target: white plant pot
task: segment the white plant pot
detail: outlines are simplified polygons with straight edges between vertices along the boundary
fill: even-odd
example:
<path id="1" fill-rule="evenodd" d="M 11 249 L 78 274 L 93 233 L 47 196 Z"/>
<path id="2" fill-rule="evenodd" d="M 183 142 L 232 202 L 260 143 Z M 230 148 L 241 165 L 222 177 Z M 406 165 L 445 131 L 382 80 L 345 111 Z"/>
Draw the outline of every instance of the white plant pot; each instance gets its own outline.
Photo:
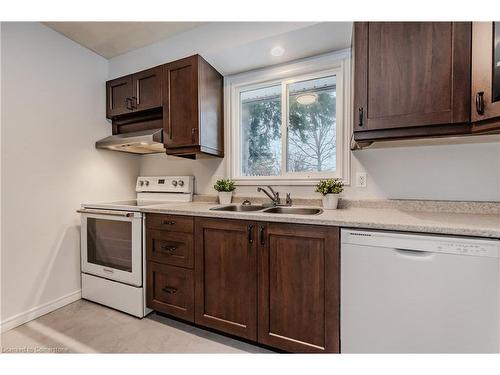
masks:
<path id="1" fill-rule="evenodd" d="M 340 195 L 331 193 L 323 196 L 323 208 L 326 209 L 337 209 L 338 205 L 339 196 Z"/>
<path id="2" fill-rule="evenodd" d="M 230 204 L 232 199 L 232 192 L 218 192 L 219 202 L 221 204 Z"/>

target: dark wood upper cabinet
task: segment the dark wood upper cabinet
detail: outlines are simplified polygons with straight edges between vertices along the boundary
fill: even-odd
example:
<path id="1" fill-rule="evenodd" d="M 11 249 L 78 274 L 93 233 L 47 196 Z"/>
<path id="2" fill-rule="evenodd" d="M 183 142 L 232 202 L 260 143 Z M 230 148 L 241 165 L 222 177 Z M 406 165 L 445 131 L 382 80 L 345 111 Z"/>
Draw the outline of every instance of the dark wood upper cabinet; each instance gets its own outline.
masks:
<path id="1" fill-rule="evenodd" d="M 292 352 L 317 352 L 338 353 L 340 349 L 339 293 L 340 289 L 339 248 L 339 228 L 275 223 L 259 224 L 259 246 L 258 265 L 259 269 L 258 306 L 259 325 L 258 332 L 258 342 Z"/>
<path id="2" fill-rule="evenodd" d="M 472 78 L 471 117 L 474 124 L 474 131 L 480 131 L 485 130 L 500 129 L 500 22 L 474 22 L 472 26 Z"/>
<path id="3" fill-rule="evenodd" d="M 132 75 L 132 84 L 134 91 L 133 101 L 134 111 L 141 111 L 161 107 L 162 105 L 162 67 L 156 67 Z"/>
<path id="4" fill-rule="evenodd" d="M 195 323 L 209 327 L 251 340 L 257 340 L 257 251 L 256 228 L 255 223 L 241 220 L 195 218 Z"/>
<path id="5" fill-rule="evenodd" d="M 110 118 L 132 112 L 132 104 L 133 88 L 132 83 L 132 75 L 127 76 L 111 80 L 106 82 L 106 117 Z"/>
<path id="6" fill-rule="evenodd" d="M 202 153 L 219 157 L 224 157 L 223 92 L 223 76 L 199 55 L 195 55 L 106 82 L 106 116 L 113 121 L 112 134 L 119 134 L 163 128 L 163 141 L 167 154 L 191 158 L 195 158 L 197 154 Z"/>
<path id="7" fill-rule="evenodd" d="M 162 106 L 162 96 L 161 79 L 162 71 L 161 67 L 157 67 L 106 82 L 107 92 L 107 118 L 115 118 L 121 116 L 154 108 L 158 108 Z"/>
<path id="8" fill-rule="evenodd" d="M 181 155 L 192 155 L 199 152 L 224 157 L 223 132 L 223 77 L 199 55 L 195 55 L 164 65 L 163 99 L 163 111 L 165 137 L 164 141 L 168 154 Z"/>
<path id="9" fill-rule="evenodd" d="M 471 23 L 463 22 L 362 22 L 354 24 L 354 132 L 355 140 L 369 140 L 414 137 L 419 136 L 454 134 L 462 133 L 470 127 L 470 75 Z"/>

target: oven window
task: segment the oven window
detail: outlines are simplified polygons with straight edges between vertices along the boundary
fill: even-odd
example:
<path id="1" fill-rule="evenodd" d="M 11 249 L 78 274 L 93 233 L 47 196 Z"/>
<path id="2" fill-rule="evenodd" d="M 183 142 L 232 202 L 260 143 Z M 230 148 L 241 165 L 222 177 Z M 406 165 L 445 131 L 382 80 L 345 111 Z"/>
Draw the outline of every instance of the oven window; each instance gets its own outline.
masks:
<path id="1" fill-rule="evenodd" d="M 132 223 L 127 221 L 123 221 L 87 218 L 87 258 L 88 262 L 114 269 L 130 272 L 132 272 Z"/>

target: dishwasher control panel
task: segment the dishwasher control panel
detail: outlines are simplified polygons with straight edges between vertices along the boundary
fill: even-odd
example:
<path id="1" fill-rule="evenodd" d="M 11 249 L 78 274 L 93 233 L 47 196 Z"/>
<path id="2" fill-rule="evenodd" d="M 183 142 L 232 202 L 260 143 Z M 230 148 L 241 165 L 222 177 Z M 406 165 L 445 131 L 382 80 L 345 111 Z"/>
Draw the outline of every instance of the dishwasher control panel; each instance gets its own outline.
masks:
<path id="1" fill-rule="evenodd" d="M 440 252 L 452 253 L 468 255 L 474 255 L 495 257 L 497 256 L 495 247 L 490 244 L 485 245 L 485 244 L 471 242 L 436 242 L 436 250 Z"/>

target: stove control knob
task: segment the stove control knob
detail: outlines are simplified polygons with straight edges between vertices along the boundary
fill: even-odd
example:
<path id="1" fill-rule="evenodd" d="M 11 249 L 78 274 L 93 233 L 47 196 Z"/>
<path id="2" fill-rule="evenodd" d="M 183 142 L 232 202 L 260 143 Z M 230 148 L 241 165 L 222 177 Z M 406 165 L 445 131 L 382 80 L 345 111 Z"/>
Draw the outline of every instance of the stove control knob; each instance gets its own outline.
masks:
<path id="1" fill-rule="evenodd" d="M 183 180 L 179 180 L 178 182 L 179 186 L 182 186 L 180 187 L 184 186 L 184 181 Z"/>
<path id="2" fill-rule="evenodd" d="M 172 184 L 175 188 L 176 187 L 178 183 L 176 182 L 178 181 L 174 180 L 173 179 Z"/>
<path id="3" fill-rule="evenodd" d="M 149 181 L 146 180 L 145 183 L 146 186 L 149 186 Z"/>
<path id="4" fill-rule="evenodd" d="M 144 185 L 144 181 L 140 180 L 139 183 L 140 186 L 143 186 Z"/>

